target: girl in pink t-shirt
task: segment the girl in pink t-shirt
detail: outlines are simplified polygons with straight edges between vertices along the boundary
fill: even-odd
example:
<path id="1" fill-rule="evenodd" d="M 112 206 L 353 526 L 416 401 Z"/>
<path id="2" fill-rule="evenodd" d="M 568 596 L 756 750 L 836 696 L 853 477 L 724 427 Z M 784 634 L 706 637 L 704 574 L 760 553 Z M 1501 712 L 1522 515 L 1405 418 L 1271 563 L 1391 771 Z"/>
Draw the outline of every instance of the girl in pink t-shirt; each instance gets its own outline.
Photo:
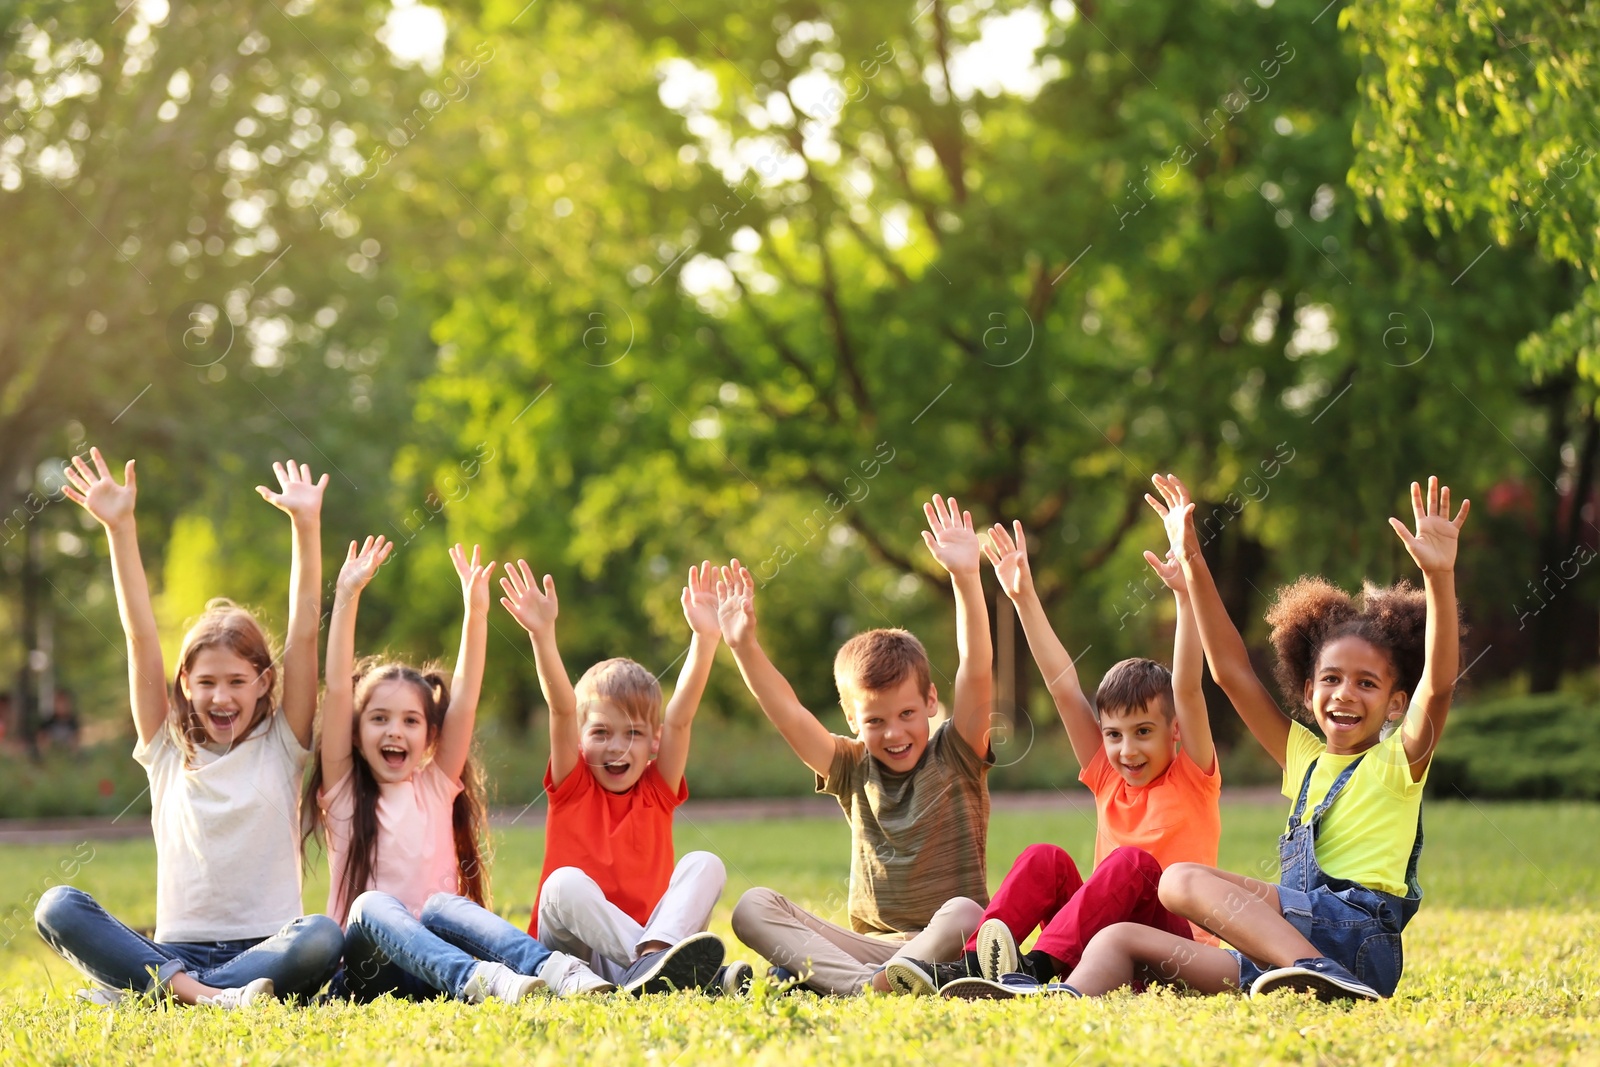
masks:
<path id="1" fill-rule="evenodd" d="M 469 753 L 485 658 L 489 576 L 495 564 L 480 565 L 477 546 L 468 560 L 459 544 L 450 550 L 465 599 L 465 620 L 455 674 L 448 686 L 440 673 L 391 662 L 353 663 L 355 623 L 359 595 L 394 548 L 383 537 L 368 537 L 360 549 L 353 541 L 339 575 L 328 640 L 323 728 L 317 766 L 308 789 L 308 809 L 316 812 L 309 833 L 321 828 L 326 837 L 331 875 L 329 912 L 345 924 L 345 968 L 335 988 L 363 1001 L 388 993 L 420 999 L 446 994 L 475 1003 L 491 997 L 512 1002 L 544 987 L 562 993 L 611 988 L 574 958 L 553 952 L 487 911 L 488 885 L 480 843 L 484 821 L 483 791 Z M 459 922 L 436 933 L 422 923 L 424 908 L 440 896 Z M 496 952 L 482 951 L 483 938 L 468 936 L 497 924 L 520 937 L 495 937 Z"/>

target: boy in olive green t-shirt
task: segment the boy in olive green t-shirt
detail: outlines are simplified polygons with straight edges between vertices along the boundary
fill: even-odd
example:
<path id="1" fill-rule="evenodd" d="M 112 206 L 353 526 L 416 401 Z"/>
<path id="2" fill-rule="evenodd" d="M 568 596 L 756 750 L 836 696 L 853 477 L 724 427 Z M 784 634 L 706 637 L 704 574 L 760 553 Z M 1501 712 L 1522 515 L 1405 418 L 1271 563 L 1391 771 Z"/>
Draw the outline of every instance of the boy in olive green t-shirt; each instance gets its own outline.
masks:
<path id="1" fill-rule="evenodd" d="M 988 817 L 989 717 L 993 678 L 992 649 L 979 569 L 981 550 L 969 515 L 937 496 L 924 508 L 931 530 L 922 535 L 932 554 L 951 575 L 956 601 L 960 655 L 950 719 L 933 727 L 938 698 L 924 647 L 904 630 L 872 630 L 847 641 L 836 657 L 835 678 L 853 738 L 832 734 L 804 707 L 757 642 L 752 577 L 735 559 L 724 571 L 718 590 L 723 634 L 751 691 L 792 749 L 818 776 L 818 790 L 837 797 L 852 827 L 849 929 L 811 914 L 771 889 L 753 888 L 743 895 L 732 913 L 734 932 L 748 945 L 819 992 L 852 996 L 869 984 L 887 992 L 882 967 L 900 955 L 935 961 L 956 959 L 978 924 L 986 901 L 986 841 Z"/>

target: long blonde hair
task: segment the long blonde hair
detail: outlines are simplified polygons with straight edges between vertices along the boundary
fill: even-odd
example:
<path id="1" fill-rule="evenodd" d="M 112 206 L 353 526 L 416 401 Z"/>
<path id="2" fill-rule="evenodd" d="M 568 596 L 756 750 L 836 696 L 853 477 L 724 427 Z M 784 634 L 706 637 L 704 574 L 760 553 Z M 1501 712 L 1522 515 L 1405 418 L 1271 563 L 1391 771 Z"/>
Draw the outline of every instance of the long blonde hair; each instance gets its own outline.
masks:
<path id="1" fill-rule="evenodd" d="M 278 680 L 274 654 L 265 631 L 250 612 L 224 597 L 208 600 L 204 611 L 183 636 L 172 681 L 167 726 L 186 757 L 192 759 L 198 745 L 207 738 L 198 714 L 184 690 L 183 680 L 199 654 L 209 648 L 223 648 L 245 659 L 269 683 L 256 704 L 254 717 L 245 732 L 234 740 L 242 740 L 254 734 L 275 712 Z"/>

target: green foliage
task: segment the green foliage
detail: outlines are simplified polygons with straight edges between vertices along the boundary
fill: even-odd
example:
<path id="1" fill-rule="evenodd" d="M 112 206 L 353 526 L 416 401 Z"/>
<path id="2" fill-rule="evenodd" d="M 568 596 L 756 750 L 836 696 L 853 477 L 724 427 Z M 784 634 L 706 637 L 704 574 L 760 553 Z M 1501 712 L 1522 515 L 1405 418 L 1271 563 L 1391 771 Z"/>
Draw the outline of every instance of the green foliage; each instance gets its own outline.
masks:
<path id="1" fill-rule="evenodd" d="M 618 997 L 470 1007 L 452 1002 L 263 1007 L 246 1018 L 177 1007 L 129 1004 L 105 1013 L 72 1002 L 80 977 L 22 924 L 0 949 L 0 1029 L 10 1062 L 25 1064 L 124 1062 L 360 1063 L 622 1063 L 901 1063 L 909 1059 L 997 1065 L 1077 1056 L 1082 1063 L 1198 1062 L 1219 1064 L 1421 1062 L 1457 1065 L 1503 1061 L 1583 1062 L 1600 1040 L 1592 929 L 1600 911 L 1600 869 L 1591 853 L 1571 845 L 1600 836 L 1600 808 L 1593 806 L 1440 803 L 1428 806 L 1429 842 L 1421 870 L 1428 897 L 1406 936 L 1406 975 L 1397 998 L 1377 1005 L 1330 1006 L 1286 996 L 1263 1001 L 1172 994 L 981 1004 L 871 997 L 854 1000 L 767 996 L 729 1002 L 679 994 L 640 1001 Z M 711 925 L 735 947 L 727 920 L 734 900 L 751 885 L 772 885 L 828 916 L 842 918 L 848 853 L 842 819 L 679 825 L 679 849 L 710 848 L 728 860 L 729 884 Z M 94 843 L 87 863 L 81 844 L 4 849 L 8 880 L 0 889 L 0 925 L 24 913 L 29 895 L 60 879 L 59 860 L 77 857 L 77 884 L 138 926 L 154 921 L 152 851 L 148 843 Z M 991 884 L 1026 843 L 1054 839 L 1078 856 L 1092 851 L 1092 826 L 1075 814 L 1031 814 L 994 817 L 989 848 Z M 495 859 L 496 905 L 515 922 L 524 921 L 541 854 L 537 832 L 514 830 L 500 834 Z M 1230 869 L 1254 872 L 1282 825 L 1283 807 L 1227 806 L 1222 861 Z M 325 900 L 325 871 L 314 870 L 305 887 L 308 908 Z"/>
<path id="2" fill-rule="evenodd" d="M 1595 701 L 1571 693 L 1552 693 L 1480 703 L 1452 711 L 1449 724 L 1450 735 L 1437 754 L 1428 780 L 1432 793 L 1443 796 L 1600 799 L 1600 783 L 1593 771 L 1600 762 L 1600 737 L 1595 728 Z"/>

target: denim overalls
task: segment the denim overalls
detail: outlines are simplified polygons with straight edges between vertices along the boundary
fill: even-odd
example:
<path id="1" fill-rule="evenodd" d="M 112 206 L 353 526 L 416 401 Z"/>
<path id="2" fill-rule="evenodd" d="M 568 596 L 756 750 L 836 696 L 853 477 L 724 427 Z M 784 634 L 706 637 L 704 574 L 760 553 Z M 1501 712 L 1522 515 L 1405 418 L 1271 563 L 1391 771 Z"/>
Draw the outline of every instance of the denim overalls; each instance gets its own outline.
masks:
<path id="1" fill-rule="evenodd" d="M 1353 760 L 1335 779 L 1326 796 L 1306 820 L 1302 820 L 1316 759 L 1308 767 L 1286 831 L 1280 840 L 1280 868 L 1278 892 L 1282 914 L 1324 957 L 1334 960 L 1384 996 L 1393 996 L 1403 968 L 1401 932 L 1416 912 L 1422 896 L 1416 873 L 1423 844 L 1421 813 L 1406 872 L 1407 894 L 1404 898 L 1329 876 L 1320 867 L 1315 856 L 1315 841 L 1322 818 L 1335 801 L 1366 754 Z M 1241 987 L 1247 989 L 1263 970 L 1240 955 Z"/>

